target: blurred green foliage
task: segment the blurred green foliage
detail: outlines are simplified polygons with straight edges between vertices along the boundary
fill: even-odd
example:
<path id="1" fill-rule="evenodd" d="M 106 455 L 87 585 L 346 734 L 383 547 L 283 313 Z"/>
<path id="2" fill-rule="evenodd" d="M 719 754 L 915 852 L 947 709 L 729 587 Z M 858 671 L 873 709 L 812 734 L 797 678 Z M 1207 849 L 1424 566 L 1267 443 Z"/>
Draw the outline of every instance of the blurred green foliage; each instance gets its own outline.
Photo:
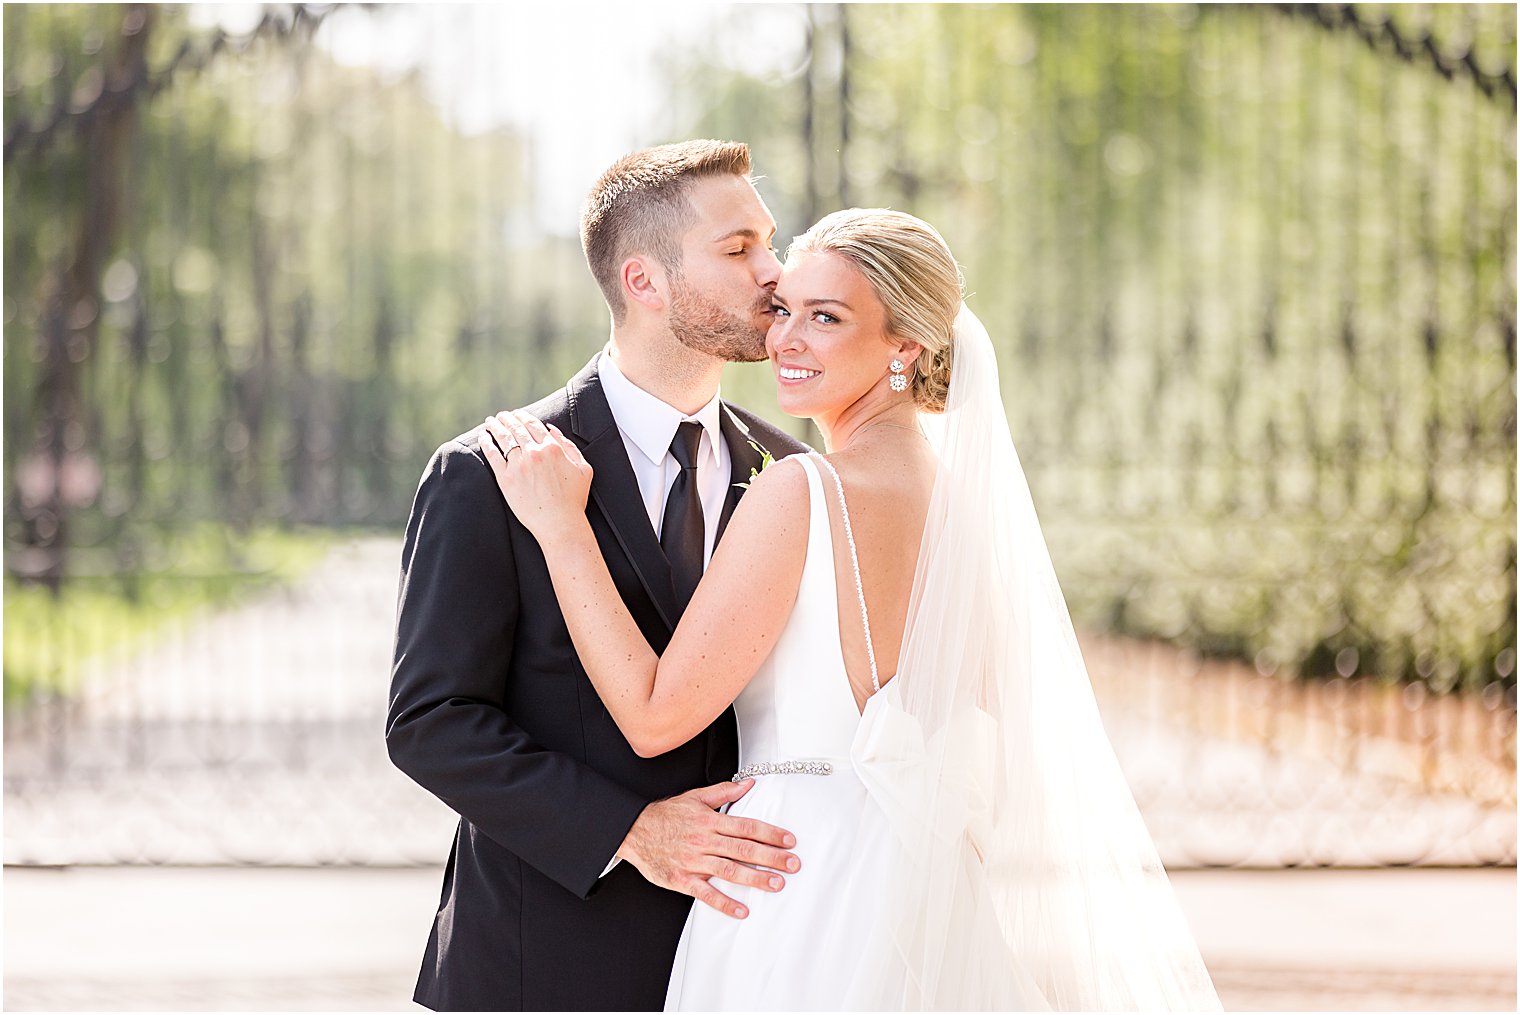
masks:
<path id="1" fill-rule="evenodd" d="M 212 58 L 200 72 L 179 71 L 145 103 L 116 171 L 124 186 L 95 300 L 70 312 L 94 321 L 95 333 L 68 351 L 82 395 L 61 440 L 101 472 L 98 496 L 71 513 L 70 545 L 110 545 L 130 525 L 177 525 L 187 519 L 399 522 L 430 449 L 484 415 L 556 383 L 604 339 L 605 325 L 574 241 L 533 234 L 525 140 L 505 130 L 467 136 L 446 124 L 416 77 L 340 66 L 298 31 L 289 38 L 257 38 L 243 51 Z M 7 161 L 5 181 L 5 467 L 11 480 L 7 535 L 13 544 L 47 545 L 47 536 L 21 527 L 46 499 L 27 496 L 27 466 L 51 451 L 34 436 L 47 409 L 37 391 L 48 360 L 47 289 L 94 223 L 85 220 L 84 167 L 93 156 L 91 130 L 65 128 Z M 122 6 L 6 7 L 6 126 L 37 118 L 112 45 L 124 17 Z M 183 7 L 159 7 L 148 29 L 160 64 L 182 45 L 206 49 L 206 32 L 189 27 Z"/>
<path id="2" fill-rule="evenodd" d="M 47 693 L 67 695 L 77 691 L 82 674 L 92 661 L 141 648 L 174 623 L 304 575 L 323 555 L 331 538 L 325 530 L 295 530 L 264 525 L 239 534 L 223 526 L 204 523 L 189 526 L 147 552 L 134 570 L 120 571 L 114 554 L 103 561 L 103 574 L 75 574 L 56 597 L 44 586 L 5 577 L 3 667 L 4 701 L 8 707 Z M 89 568 L 87 560 L 76 569 Z"/>
<path id="3" fill-rule="evenodd" d="M 1428 53 L 1514 78 L 1515 9 L 1497 5 L 1354 7 L 1386 37 L 1422 41 L 1409 55 L 1299 14 L 1261 6 L 849 5 L 741 9 L 710 47 L 672 56 L 671 113 L 684 134 L 748 139 L 784 236 L 841 205 L 892 205 L 935 222 L 965 265 L 970 300 L 1000 343 L 1010 418 L 1073 610 L 1083 623 L 1254 659 L 1262 672 L 1370 674 L 1446 688 L 1515 680 L 1515 108 L 1512 93 L 1485 94 L 1472 75 L 1444 75 Z M 8 573 L 60 583 L 94 552 L 133 574 L 140 549 L 195 521 L 399 524 L 428 451 L 484 414 L 547 392 L 601 344 L 606 318 L 573 239 L 535 224 L 530 138 L 506 129 L 465 135 L 427 98 L 421 76 L 337 65 L 310 37 L 321 10 L 214 55 L 182 7 L 155 7 L 138 33 L 122 34 L 135 8 L 9 5 L 5 7 L 4 450 Z M 735 70 L 756 18 L 791 18 L 797 57 L 764 77 Z M 125 106 L 99 102 L 136 38 L 148 81 Z M 768 372 L 748 366 L 725 375 L 725 395 L 773 409 Z M 156 77 L 183 47 L 206 58 Z M 58 104 L 83 112 L 43 128 Z"/>
<path id="4" fill-rule="evenodd" d="M 1358 32 L 1273 8 L 1119 5 L 844 5 L 801 14 L 812 54 L 790 74 L 750 77 L 698 57 L 680 74 L 694 133 L 744 137 L 754 146 L 767 198 L 793 232 L 839 205 L 896 206 L 937 224 L 964 265 L 970 302 L 1000 342 L 1010 418 L 1074 613 L 1088 626 L 1165 639 L 1254 660 L 1262 671 L 1419 679 L 1438 689 L 1515 680 L 1515 9 L 1498 5 L 1356 5 L 1352 13 L 1382 42 L 1370 46 Z M 1469 53 L 1486 81 L 1508 72 L 1509 89 L 1485 93 L 1459 63 Z"/>

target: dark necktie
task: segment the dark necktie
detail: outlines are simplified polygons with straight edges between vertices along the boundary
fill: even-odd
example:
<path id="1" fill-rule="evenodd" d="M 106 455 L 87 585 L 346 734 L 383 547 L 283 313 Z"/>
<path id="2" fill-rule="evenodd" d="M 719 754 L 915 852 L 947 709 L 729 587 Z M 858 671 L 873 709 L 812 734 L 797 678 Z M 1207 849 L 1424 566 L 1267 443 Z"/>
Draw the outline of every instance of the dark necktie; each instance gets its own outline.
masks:
<path id="1" fill-rule="evenodd" d="M 668 494 L 662 525 L 660 542 L 672 570 L 672 582 L 678 603 L 684 610 L 703 573 L 705 530 L 703 510 L 698 488 L 697 459 L 702 430 L 701 423 L 684 422 L 679 425 L 669 450 L 680 468 Z"/>

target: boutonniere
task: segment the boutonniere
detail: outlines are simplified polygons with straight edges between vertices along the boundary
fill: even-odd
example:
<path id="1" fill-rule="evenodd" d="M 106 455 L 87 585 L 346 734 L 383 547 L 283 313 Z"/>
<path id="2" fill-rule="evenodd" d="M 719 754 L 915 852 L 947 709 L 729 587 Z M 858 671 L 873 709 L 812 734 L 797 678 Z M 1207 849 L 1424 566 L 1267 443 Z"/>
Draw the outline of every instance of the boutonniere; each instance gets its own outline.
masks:
<path id="1" fill-rule="evenodd" d="M 732 484 L 736 487 L 747 490 L 750 484 L 767 468 L 774 464 L 775 460 L 768 450 L 761 446 L 753 438 L 747 438 L 747 442 L 755 451 L 761 455 L 761 463 L 758 468 L 752 467 L 749 481 Z"/>

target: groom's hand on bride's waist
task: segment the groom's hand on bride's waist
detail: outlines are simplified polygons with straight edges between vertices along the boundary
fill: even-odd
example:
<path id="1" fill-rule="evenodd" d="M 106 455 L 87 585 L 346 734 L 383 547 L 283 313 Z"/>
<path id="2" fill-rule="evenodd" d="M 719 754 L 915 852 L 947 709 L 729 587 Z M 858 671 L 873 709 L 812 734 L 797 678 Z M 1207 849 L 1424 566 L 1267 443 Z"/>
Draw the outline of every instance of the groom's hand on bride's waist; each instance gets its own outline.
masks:
<path id="1" fill-rule="evenodd" d="M 631 827 L 616 855 L 634 865 L 650 883 L 689 895 L 730 917 L 744 919 L 748 909 L 714 887 L 713 879 L 754 887 L 766 891 L 781 891 L 786 880 L 780 873 L 800 870 L 800 858 L 787 851 L 796 844 L 792 833 L 757 820 L 724 814 L 717 809 L 741 798 L 753 784 L 752 780 L 704 787 L 649 804 Z"/>

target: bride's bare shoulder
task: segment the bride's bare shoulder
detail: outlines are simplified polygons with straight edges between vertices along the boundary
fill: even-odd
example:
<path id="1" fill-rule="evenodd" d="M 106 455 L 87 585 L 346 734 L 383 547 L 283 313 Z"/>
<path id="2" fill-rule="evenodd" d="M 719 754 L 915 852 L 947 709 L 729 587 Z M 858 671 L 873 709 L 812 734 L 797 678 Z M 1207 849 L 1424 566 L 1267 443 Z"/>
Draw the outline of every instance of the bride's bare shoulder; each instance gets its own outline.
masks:
<path id="1" fill-rule="evenodd" d="M 744 496 L 739 503 L 740 508 L 752 504 L 758 504 L 771 510 L 782 509 L 806 503 L 808 495 L 807 480 L 800 459 L 802 455 L 793 455 L 775 462 L 760 472 L 749 482 Z"/>
<path id="2" fill-rule="evenodd" d="M 756 561 L 765 561 L 767 566 L 800 573 L 802 554 L 807 543 L 809 524 L 809 490 L 803 467 L 793 456 L 770 465 L 750 482 L 744 496 L 740 499 L 724 536 L 714 551 L 714 564 L 708 573 L 720 570 L 717 563 L 720 557 L 725 561 L 734 556 L 751 561 L 746 567 L 747 580 L 753 580 Z"/>

